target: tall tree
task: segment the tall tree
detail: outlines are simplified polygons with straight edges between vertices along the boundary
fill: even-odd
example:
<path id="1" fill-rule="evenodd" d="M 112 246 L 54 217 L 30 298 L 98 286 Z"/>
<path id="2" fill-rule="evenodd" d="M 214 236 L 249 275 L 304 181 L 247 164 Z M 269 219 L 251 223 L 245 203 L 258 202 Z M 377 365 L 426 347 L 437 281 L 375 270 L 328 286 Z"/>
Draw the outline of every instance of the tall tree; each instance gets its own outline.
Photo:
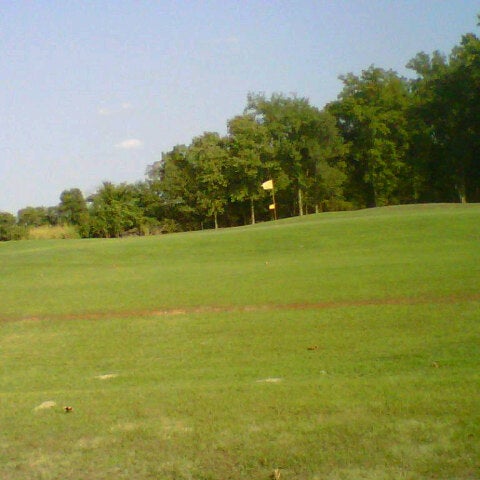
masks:
<path id="1" fill-rule="evenodd" d="M 63 191 L 60 196 L 60 203 L 58 207 L 58 210 L 61 220 L 69 224 L 76 225 L 81 225 L 88 222 L 88 215 L 87 204 L 81 191 L 77 188 L 68 189 Z"/>
<path id="2" fill-rule="evenodd" d="M 12 239 L 12 232 L 16 224 L 16 219 L 11 213 L 5 212 L 0 211 L 0 241 L 4 241 Z"/>
<path id="3" fill-rule="evenodd" d="M 427 192 L 427 199 L 450 201 L 458 200 L 463 202 L 480 201 L 480 40 L 473 32 L 463 36 L 460 44 L 453 49 L 448 58 L 435 51 L 431 56 L 421 52 L 406 65 L 417 73 L 417 78 L 413 81 L 415 100 L 412 117 L 422 128 L 423 135 L 419 135 L 415 145 L 417 154 L 423 161 L 420 165 L 423 169 L 425 180 L 422 186 Z"/>
<path id="4" fill-rule="evenodd" d="M 149 183 L 157 198 L 158 204 L 160 209 L 159 214 L 163 214 L 166 218 L 177 221 L 187 229 L 194 229 L 198 228 L 200 217 L 196 208 L 196 201 L 198 186 L 193 166 L 187 157 L 188 147 L 184 145 L 177 145 L 170 151 L 162 154 L 162 159 L 149 166 L 147 170 L 147 175 Z"/>
<path id="5" fill-rule="evenodd" d="M 187 157 L 189 163 L 193 169 L 198 184 L 197 195 L 197 207 L 204 215 L 213 217 L 214 225 L 217 230 L 218 226 L 218 215 L 223 213 L 228 200 L 226 169 L 228 161 L 228 155 L 226 147 L 226 139 L 213 132 L 207 132 L 200 136 L 195 138 L 188 150 Z"/>
<path id="6" fill-rule="evenodd" d="M 138 198 L 135 194 L 135 190 L 131 185 L 125 184 L 115 185 L 110 182 L 104 182 L 102 186 L 91 199 L 92 203 L 91 211 L 90 230 L 90 236 L 111 238 L 112 237 L 119 237 L 128 232 L 134 230 L 138 233 L 143 220 L 143 212 L 138 204 Z"/>
<path id="7" fill-rule="evenodd" d="M 400 181 L 407 166 L 406 159 L 409 138 L 408 131 L 407 110 L 409 103 L 409 83 L 391 70 L 387 71 L 372 66 L 358 76 L 351 73 L 340 77 L 345 85 L 337 101 L 330 104 L 328 109 L 336 118 L 340 131 L 348 146 L 347 160 L 351 182 L 350 189 L 355 190 L 360 203 L 369 207 L 399 202 L 396 196 L 400 187 Z"/>
<path id="8" fill-rule="evenodd" d="M 270 167 L 277 182 L 278 190 L 288 192 L 293 206 L 292 213 L 301 215 L 305 213 L 306 202 L 309 197 L 318 203 L 318 183 L 322 181 L 320 163 L 327 162 L 331 168 L 337 168 L 336 163 L 342 151 L 341 142 L 333 119 L 327 111 L 321 111 L 309 103 L 308 99 L 274 94 L 269 100 L 263 95 L 256 95 L 250 94 L 248 98 L 247 113 L 254 115 L 255 119 L 267 129 L 273 151 L 274 160 Z"/>
<path id="9" fill-rule="evenodd" d="M 17 214 L 18 221 L 18 225 L 28 227 L 36 227 L 49 224 L 48 219 L 48 215 L 47 208 L 43 207 L 35 207 L 29 206 L 19 210 Z"/>
<path id="10" fill-rule="evenodd" d="M 261 183 L 268 177 L 269 160 L 272 154 L 272 150 L 269 140 L 268 132 L 264 125 L 257 122 L 253 114 L 243 114 L 235 117 L 228 121 L 228 145 L 230 160 L 228 172 L 230 197 L 233 201 L 244 202 L 249 202 L 250 222 L 255 224 L 255 203 L 265 196 L 265 192 L 261 187 Z"/>

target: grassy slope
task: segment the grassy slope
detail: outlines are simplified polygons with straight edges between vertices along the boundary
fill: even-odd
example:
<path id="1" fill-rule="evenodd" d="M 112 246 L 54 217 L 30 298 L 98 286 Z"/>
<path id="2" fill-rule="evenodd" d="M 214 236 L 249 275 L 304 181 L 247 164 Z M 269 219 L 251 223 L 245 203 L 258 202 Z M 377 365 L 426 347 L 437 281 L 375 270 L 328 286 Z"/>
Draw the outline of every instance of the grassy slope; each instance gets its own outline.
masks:
<path id="1" fill-rule="evenodd" d="M 480 279 L 480 206 L 451 206 L 394 207 L 388 209 L 311 216 L 252 227 L 141 239 L 78 241 L 43 241 L 0 244 L 0 374 L 0 477 L 5 479 L 108 478 L 262 479 L 280 466 L 283 478 L 354 479 L 478 478 L 480 407 L 478 394 L 480 339 L 478 287 Z M 317 302 L 338 302 L 336 307 L 321 309 L 258 309 L 159 316 L 151 314 L 125 316 L 125 312 L 146 312 L 178 307 L 311 304 Z M 75 413 L 64 415 L 59 407 L 35 412 L 34 407 L 48 400 L 75 406 Z M 107 311 L 100 319 L 73 320 L 66 315 Z M 105 381 L 94 377 L 107 372 L 119 375 Z M 258 381 L 278 377 L 278 383 Z M 360 304 L 375 299 L 375 305 Z"/>
<path id="2" fill-rule="evenodd" d="M 479 292 L 475 282 L 479 277 L 478 252 L 480 207 L 442 206 L 389 208 L 351 213 L 315 215 L 251 227 L 154 237 L 113 240 L 97 240 L 18 242 L 0 244 L 0 293 L 2 300 L 0 315 L 4 318 L 65 313 L 108 312 L 131 310 L 151 310 L 174 307 L 312 302 L 449 295 L 467 295 Z"/>

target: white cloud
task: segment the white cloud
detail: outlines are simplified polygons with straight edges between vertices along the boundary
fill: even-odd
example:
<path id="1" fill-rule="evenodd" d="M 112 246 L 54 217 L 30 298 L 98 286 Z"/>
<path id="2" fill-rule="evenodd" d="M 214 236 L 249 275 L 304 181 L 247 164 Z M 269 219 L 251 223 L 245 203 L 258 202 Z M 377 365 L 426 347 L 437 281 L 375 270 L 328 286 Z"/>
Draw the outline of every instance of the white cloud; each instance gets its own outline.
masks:
<path id="1" fill-rule="evenodd" d="M 239 38 L 235 36 L 230 36 L 225 39 L 225 43 L 227 44 L 234 45 L 238 45 L 240 42 Z"/>
<path id="2" fill-rule="evenodd" d="M 138 139 L 133 138 L 131 139 L 126 139 L 116 144 L 115 147 L 123 149 L 133 149 L 140 148 L 143 146 L 143 142 Z"/>
<path id="3" fill-rule="evenodd" d="M 122 102 L 119 107 L 111 108 L 107 108 L 103 107 L 98 109 L 97 111 L 98 115 L 105 116 L 109 116 L 119 114 L 125 111 L 129 111 L 133 109 L 133 105 L 131 103 L 127 102 Z"/>

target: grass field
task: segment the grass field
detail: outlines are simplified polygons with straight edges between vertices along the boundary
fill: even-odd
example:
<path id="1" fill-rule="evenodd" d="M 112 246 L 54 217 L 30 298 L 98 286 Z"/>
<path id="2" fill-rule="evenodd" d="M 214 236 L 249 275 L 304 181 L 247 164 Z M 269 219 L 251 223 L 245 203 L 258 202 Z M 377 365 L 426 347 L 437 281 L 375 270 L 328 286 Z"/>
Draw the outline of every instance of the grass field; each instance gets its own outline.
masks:
<path id="1" fill-rule="evenodd" d="M 480 205 L 427 205 L 314 215 L 240 228 L 153 237 L 101 240 L 43 240 L 0 243 L 0 479 L 269 479 L 276 468 L 284 479 L 480 479 Z M 63 405 L 72 405 L 73 411 L 65 414 Z"/>

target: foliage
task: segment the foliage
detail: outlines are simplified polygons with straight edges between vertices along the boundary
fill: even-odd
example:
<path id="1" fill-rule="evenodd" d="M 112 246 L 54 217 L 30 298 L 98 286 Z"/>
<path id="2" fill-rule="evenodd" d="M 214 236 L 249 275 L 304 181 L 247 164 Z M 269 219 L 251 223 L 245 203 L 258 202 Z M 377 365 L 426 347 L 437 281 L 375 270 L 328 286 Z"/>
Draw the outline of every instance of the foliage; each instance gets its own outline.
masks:
<path id="1" fill-rule="evenodd" d="M 271 159 L 273 152 L 269 139 L 268 131 L 265 126 L 256 120 L 255 113 L 246 113 L 228 120 L 228 146 L 230 161 L 228 172 L 229 195 L 233 202 L 247 202 L 250 213 L 250 223 L 255 224 L 255 203 L 265 197 L 265 191 L 260 187 L 264 180 L 270 177 Z"/>
<path id="2" fill-rule="evenodd" d="M 169 152 L 162 154 L 162 159 L 147 168 L 148 186 L 152 193 L 153 203 L 156 207 L 158 213 L 155 217 L 160 219 L 163 215 L 167 218 L 174 218 L 188 229 L 194 230 L 196 225 L 199 225 L 199 217 L 196 208 L 196 179 L 192 167 L 187 158 L 188 148 L 184 145 L 177 145 Z"/>
<path id="3" fill-rule="evenodd" d="M 44 207 L 34 207 L 30 206 L 22 209 L 18 211 L 18 220 L 17 222 L 19 226 L 28 227 L 37 227 L 41 225 L 45 225 L 49 223 L 48 219 L 49 217 L 48 209 Z"/>
<path id="4" fill-rule="evenodd" d="M 423 190 L 431 197 L 453 201 L 458 199 L 463 202 L 480 200 L 480 129 L 480 39 L 471 33 L 463 36 L 460 45 L 454 48 L 448 58 L 437 52 L 430 56 L 422 52 L 409 62 L 408 67 L 415 71 L 418 76 L 414 83 L 415 101 L 412 107 L 412 116 L 421 128 L 421 132 L 415 146 L 416 152 L 421 158 L 420 168 L 424 175 Z"/>
<path id="5" fill-rule="evenodd" d="M 406 168 L 406 155 L 409 141 L 406 114 L 409 103 L 409 91 L 407 81 L 393 72 L 371 66 L 359 76 L 349 74 L 341 77 L 344 87 L 337 102 L 331 104 L 328 109 L 337 117 L 337 123 L 348 146 L 347 162 L 350 170 L 350 180 L 353 189 L 357 191 L 363 205 L 370 206 L 384 205 L 398 203 L 397 196 L 401 187 L 400 182 Z"/>
<path id="6" fill-rule="evenodd" d="M 342 152 L 341 139 L 338 134 L 333 117 L 327 111 L 321 111 L 310 105 L 308 99 L 278 95 L 274 95 L 268 100 L 262 95 L 249 95 L 247 109 L 268 132 L 268 142 L 272 147 L 269 169 L 272 177 L 276 178 L 279 192 L 290 190 L 289 204 L 294 205 L 294 212 L 303 215 L 308 202 L 315 208 L 322 201 L 324 190 L 330 190 L 329 194 L 341 197 L 344 177 L 341 170 L 343 165 L 338 161 Z M 326 183 L 333 179 L 334 186 Z M 336 174 L 331 175 L 334 169 Z M 330 175 L 326 174 L 328 168 Z"/>
<path id="7" fill-rule="evenodd" d="M 228 199 L 227 194 L 227 179 L 225 173 L 227 167 L 228 155 L 225 146 L 225 140 L 220 137 L 217 133 L 206 132 L 201 136 L 194 139 L 187 153 L 187 160 L 193 172 L 197 183 L 196 194 L 196 206 L 199 212 L 205 216 L 213 216 L 214 223 L 214 227 L 218 229 L 218 215 L 223 213 Z"/>
<path id="8" fill-rule="evenodd" d="M 90 237 L 119 237 L 128 232 L 137 233 L 142 223 L 143 217 L 143 213 L 141 209 L 138 205 L 134 190 L 127 184 L 116 185 L 105 181 L 103 185 L 91 199 Z"/>
<path id="9" fill-rule="evenodd" d="M 15 217 L 11 214 L 7 212 L 0 212 L 0 241 L 18 240 L 26 238 L 28 233 L 28 229 L 24 226 L 17 225 Z"/>
<path id="10" fill-rule="evenodd" d="M 60 219 L 62 222 L 74 225 L 82 226 L 88 223 L 88 215 L 87 204 L 81 191 L 77 188 L 72 188 L 72 189 L 63 191 L 60 197 L 60 203 L 58 207 L 58 211 Z"/>
<path id="11" fill-rule="evenodd" d="M 11 214 L 7 212 L 0 212 L 0 241 L 11 240 L 11 229 L 15 226 L 16 222 L 15 217 Z"/>

